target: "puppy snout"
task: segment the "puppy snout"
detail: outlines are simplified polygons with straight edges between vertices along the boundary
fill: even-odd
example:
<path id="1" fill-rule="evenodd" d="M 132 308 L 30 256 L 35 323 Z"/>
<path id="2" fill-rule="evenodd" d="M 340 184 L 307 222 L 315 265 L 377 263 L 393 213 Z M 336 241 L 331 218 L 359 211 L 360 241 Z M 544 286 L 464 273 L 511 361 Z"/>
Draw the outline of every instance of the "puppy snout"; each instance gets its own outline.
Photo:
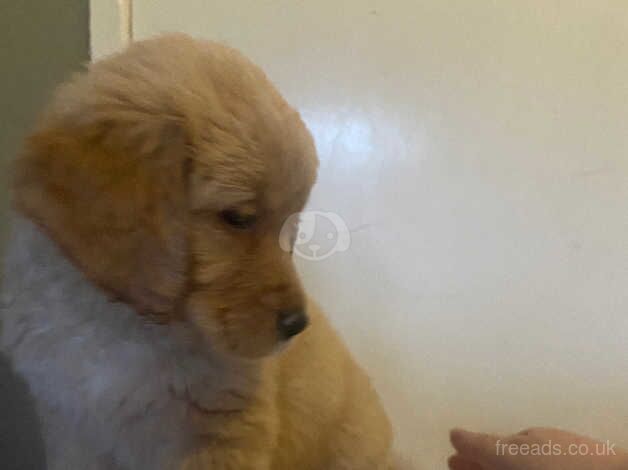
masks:
<path id="1" fill-rule="evenodd" d="M 284 339 L 288 339 L 302 332 L 307 326 L 309 321 L 307 315 L 302 309 L 297 309 L 295 310 L 282 311 L 278 313 L 277 324 L 277 328 L 280 336 Z"/>

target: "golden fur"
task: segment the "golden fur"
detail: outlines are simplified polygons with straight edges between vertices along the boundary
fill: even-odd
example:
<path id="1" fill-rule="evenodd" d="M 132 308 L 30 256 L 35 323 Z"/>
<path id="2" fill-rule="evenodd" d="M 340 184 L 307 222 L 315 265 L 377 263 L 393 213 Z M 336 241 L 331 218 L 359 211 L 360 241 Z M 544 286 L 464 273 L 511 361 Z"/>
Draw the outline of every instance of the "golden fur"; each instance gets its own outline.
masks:
<path id="1" fill-rule="evenodd" d="M 91 65 L 88 71 L 62 86 L 16 163 L 14 185 L 16 207 L 42 227 L 91 281 L 147 318 L 160 323 L 185 322 L 203 334 L 217 350 L 244 360 L 260 374 L 261 380 L 245 409 L 216 416 L 191 403 L 190 428 L 207 437 L 201 447 L 187 457 L 181 468 L 289 470 L 372 470 L 389 468 L 390 426 L 374 390 L 317 307 L 306 299 L 289 254 L 279 247 L 279 233 L 286 218 L 303 208 L 315 179 L 317 160 L 312 138 L 297 113 L 282 98 L 260 69 L 231 48 L 181 35 L 169 35 L 134 44 L 126 51 Z M 279 354 L 283 341 L 277 334 L 277 311 L 307 309 L 310 326 Z M 225 210 L 255 221 L 245 228 L 230 226 L 224 219 Z"/>

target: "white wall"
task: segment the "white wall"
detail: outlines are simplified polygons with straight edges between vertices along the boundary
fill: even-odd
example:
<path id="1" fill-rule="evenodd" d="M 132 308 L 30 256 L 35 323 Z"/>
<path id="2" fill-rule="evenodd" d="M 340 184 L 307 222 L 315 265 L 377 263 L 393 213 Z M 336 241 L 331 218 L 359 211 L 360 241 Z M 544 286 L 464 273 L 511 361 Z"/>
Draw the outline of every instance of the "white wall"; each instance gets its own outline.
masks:
<path id="1" fill-rule="evenodd" d="M 316 138 L 322 165 L 310 208 L 340 214 L 353 231 L 350 249 L 319 262 L 299 262 L 309 292 L 319 299 L 375 381 L 397 426 L 399 446 L 424 469 L 444 469 L 449 448 L 446 431 L 454 424 L 502 432 L 534 425 L 557 425 L 628 444 L 628 7 L 623 0 L 446 1 L 434 0 L 203 1 L 134 0 L 134 26 L 136 39 L 173 29 L 225 41 L 241 49 L 262 66 L 304 116 Z"/>

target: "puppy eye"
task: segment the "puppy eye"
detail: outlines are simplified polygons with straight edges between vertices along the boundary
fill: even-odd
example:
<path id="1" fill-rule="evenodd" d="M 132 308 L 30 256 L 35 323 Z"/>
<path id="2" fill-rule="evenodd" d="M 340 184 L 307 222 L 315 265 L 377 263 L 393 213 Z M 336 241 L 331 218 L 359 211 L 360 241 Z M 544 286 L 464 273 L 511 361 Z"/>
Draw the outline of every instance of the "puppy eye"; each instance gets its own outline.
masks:
<path id="1" fill-rule="evenodd" d="M 234 209 L 227 209 L 220 212 L 220 216 L 223 221 L 230 226 L 239 229 L 243 230 L 251 228 L 255 224 L 256 220 L 256 216 L 253 214 L 245 214 L 238 211 Z"/>

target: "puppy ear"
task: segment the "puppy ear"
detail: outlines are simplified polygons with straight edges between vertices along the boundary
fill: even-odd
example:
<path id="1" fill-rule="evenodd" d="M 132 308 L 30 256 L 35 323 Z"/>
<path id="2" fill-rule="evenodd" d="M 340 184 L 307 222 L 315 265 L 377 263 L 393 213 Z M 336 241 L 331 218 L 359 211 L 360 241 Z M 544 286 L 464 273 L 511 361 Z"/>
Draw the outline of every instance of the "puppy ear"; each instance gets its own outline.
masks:
<path id="1" fill-rule="evenodd" d="M 175 118 L 156 113 L 141 113 L 129 103 L 107 107 L 106 103 L 84 104 L 67 96 L 62 112 L 50 112 L 36 133 L 27 139 L 25 149 L 16 162 L 14 180 L 14 200 L 16 207 L 43 227 L 90 280 L 118 298 L 132 305 L 139 313 L 149 313 L 167 319 L 174 314 L 186 281 L 186 220 L 187 208 L 186 185 L 186 140 L 181 123 Z"/>

